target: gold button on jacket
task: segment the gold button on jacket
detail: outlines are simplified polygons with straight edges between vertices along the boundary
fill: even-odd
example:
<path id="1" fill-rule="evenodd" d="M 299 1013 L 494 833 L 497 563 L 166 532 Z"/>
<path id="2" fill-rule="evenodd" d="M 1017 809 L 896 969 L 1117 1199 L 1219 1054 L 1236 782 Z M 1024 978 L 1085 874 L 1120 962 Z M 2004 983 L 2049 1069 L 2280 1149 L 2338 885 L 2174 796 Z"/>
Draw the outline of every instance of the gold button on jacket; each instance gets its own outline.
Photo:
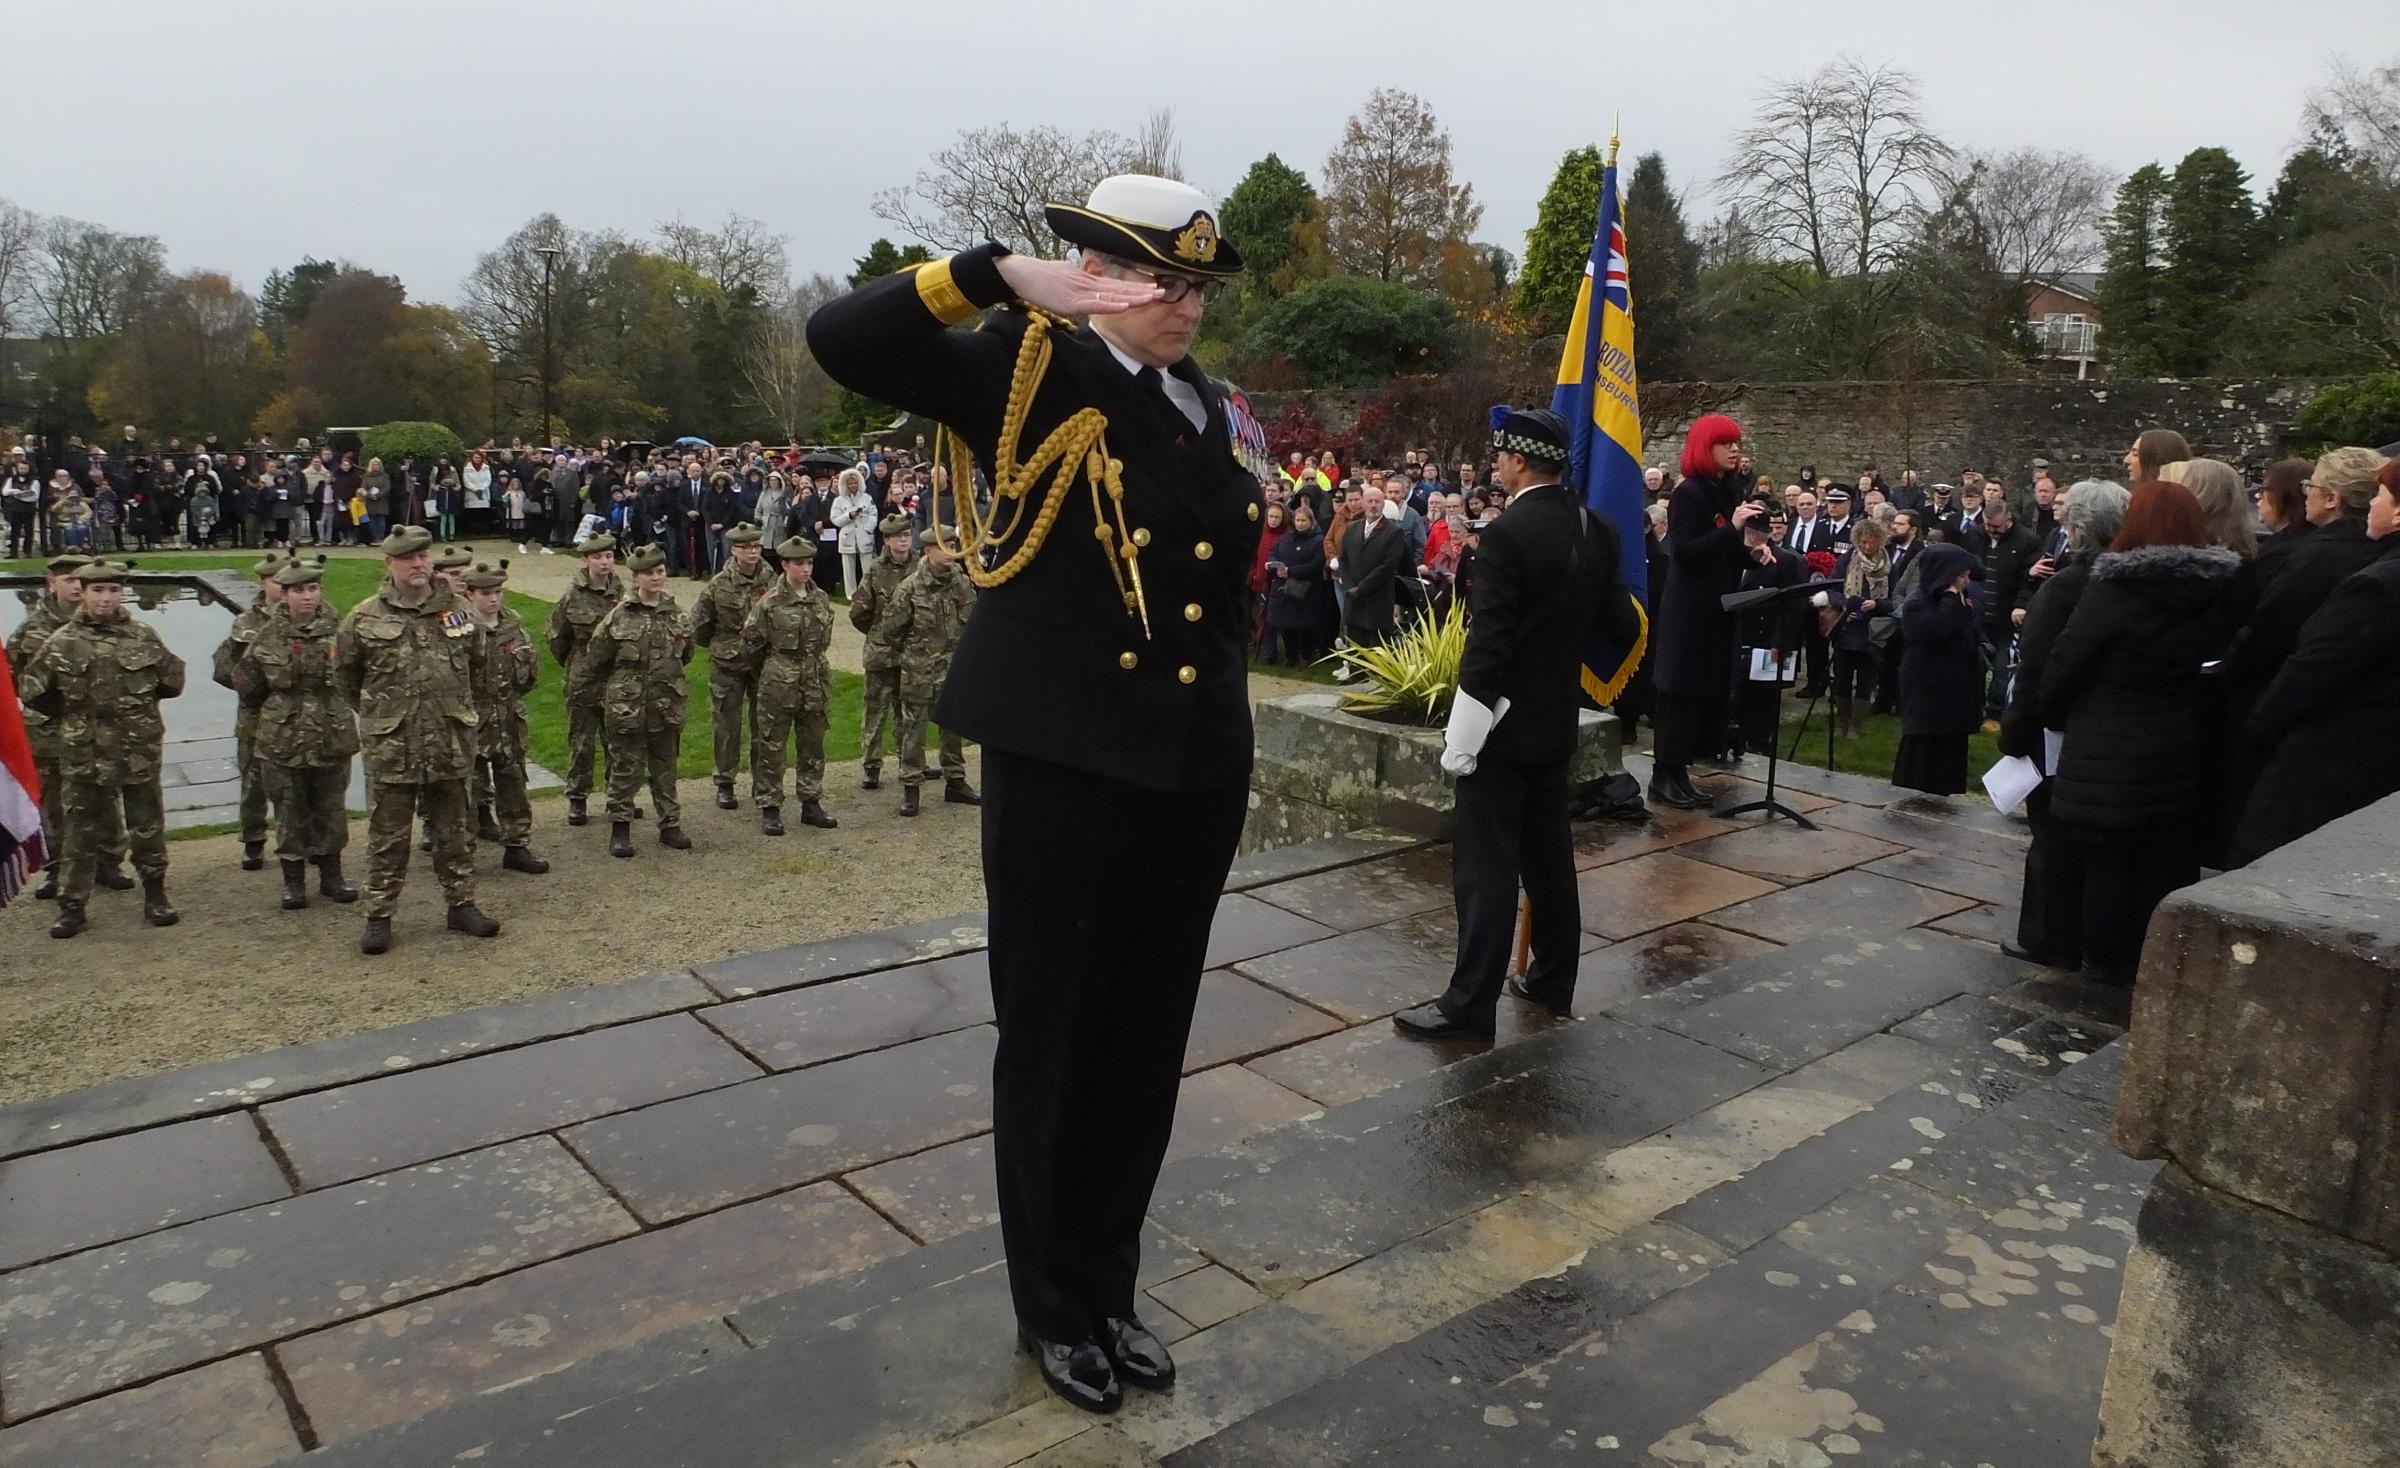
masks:
<path id="1" fill-rule="evenodd" d="M 1187 621 L 1196 622 L 1200 620 L 1203 614 L 1201 606 L 1197 603 L 1189 603 L 1184 609 L 1184 615 Z"/>
<path id="2" fill-rule="evenodd" d="M 1185 684 L 1192 684 L 1197 678 L 1196 668 L 1190 665 L 1179 667 L 1177 675 L 1180 681 Z"/>
<path id="3" fill-rule="evenodd" d="M 1209 559 L 1214 555 L 1213 546 L 1208 542 L 1202 541 L 1195 544 L 1194 551 L 1196 558 L 1204 561 Z"/>
<path id="4" fill-rule="evenodd" d="M 1137 667 L 1138 661 L 1137 655 L 1131 651 L 1126 651 L 1120 655 L 1119 662 L 1122 669 L 1131 670 Z"/>

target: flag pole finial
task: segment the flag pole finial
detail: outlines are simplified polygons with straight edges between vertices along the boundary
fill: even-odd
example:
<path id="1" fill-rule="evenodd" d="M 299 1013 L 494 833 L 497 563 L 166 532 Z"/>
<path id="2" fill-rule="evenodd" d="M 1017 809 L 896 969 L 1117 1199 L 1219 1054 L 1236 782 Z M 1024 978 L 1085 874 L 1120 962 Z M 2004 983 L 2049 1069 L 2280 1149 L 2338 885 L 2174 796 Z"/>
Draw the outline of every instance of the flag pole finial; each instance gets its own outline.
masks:
<path id="1" fill-rule="evenodd" d="M 1607 160 L 1608 167 L 1616 165 L 1620 144 L 1621 113 L 1612 114 L 1612 129 L 1610 147 Z"/>

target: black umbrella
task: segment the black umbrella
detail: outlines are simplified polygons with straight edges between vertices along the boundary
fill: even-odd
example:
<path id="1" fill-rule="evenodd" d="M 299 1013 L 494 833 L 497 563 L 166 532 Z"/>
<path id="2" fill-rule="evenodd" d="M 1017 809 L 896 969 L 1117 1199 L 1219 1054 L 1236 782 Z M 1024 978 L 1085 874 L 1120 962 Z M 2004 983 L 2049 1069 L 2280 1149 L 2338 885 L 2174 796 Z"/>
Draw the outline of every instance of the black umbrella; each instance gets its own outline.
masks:
<path id="1" fill-rule="evenodd" d="M 799 467 L 812 475 L 823 473 L 837 474 L 842 471 L 854 467 L 854 460 L 840 452 L 828 449 L 817 449 L 803 455 L 799 462 Z"/>

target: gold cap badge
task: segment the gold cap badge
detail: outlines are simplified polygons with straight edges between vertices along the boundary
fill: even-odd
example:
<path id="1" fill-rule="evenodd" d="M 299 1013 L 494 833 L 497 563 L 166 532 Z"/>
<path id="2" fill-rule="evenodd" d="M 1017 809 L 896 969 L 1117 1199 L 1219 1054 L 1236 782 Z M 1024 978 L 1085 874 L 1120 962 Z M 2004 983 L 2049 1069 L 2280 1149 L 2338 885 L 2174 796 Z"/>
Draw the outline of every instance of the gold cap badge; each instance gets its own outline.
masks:
<path id="1" fill-rule="evenodd" d="M 1205 264 L 1214 262 L 1219 243 L 1214 219 L 1204 211 L 1194 215 L 1189 225 L 1174 238 L 1174 251 L 1178 258 Z"/>

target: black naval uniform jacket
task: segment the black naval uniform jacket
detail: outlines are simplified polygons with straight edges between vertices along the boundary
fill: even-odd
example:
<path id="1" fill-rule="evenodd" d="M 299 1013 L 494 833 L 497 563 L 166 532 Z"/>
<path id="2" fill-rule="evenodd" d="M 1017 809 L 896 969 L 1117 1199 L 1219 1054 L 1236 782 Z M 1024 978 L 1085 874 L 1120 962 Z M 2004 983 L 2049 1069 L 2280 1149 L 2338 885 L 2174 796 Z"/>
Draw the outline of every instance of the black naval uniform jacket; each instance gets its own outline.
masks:
<path id="1" fill-rule="evenodd" d="M 1097 538 L 1092 494 L 1079 475 L 1039 550 L 1013 579 L 980 592 L 933 716 L 938 723 L 991 747 L 1151 789 L 1192 792 L 1247 784 L 1253 731 L 1247 694 L 1248 586 L 1264 502 L 1258 483 L 1233 456 L 1221 390 L 1188 360 L 1168 370 L 1197 389 L 1207 411 L 1205 428 L 1195 428 L 1156 384 L 1136 375 L 1087 327 L 1051 330 L 1052 360 L 1019 434 L 1017 455 L 1026 457 L 1065 419 L 1088 405 L 1106 416 L 1108 451 L 1123 462 L 1124 521 L 1137 541 L 1151 635 L 1125 606 Z M 871 283 L 816 310 L 807 326 L 808 345 L 830 376 L 859 393 L 941 421 L 963 438 L 983 468 L 991 465 L 1017 352 L 1029 319 L 1020 308 L 996 312 L 977 330 L 953 329 L 1011 297 L 996 268 L 1002 248 L 988 245 Z M 1047 473 L 992 563 L 1008 558 L 1035 519 Z"/>
<path id="2" fill-rule="evenodd" d="M 1509 500 L 1506 514 L 1483 531 L 1478 551 L 1467 646 L 1461 662 L 1460 688 L 1490 708 L 1506 697 L 1512 706 L 1489 734 L 1480 758 L 1540 764 L 1567 759 L 1573 751 L 1580 698 L 1580 662 L 1594 627 L 1629 643 L 1638 628 L 1632 599 L 1622 576 L 1617 530 L 1603 517 L 1585 514 L 1570 490 L 1553 485 L 1528 488 Z"/>

